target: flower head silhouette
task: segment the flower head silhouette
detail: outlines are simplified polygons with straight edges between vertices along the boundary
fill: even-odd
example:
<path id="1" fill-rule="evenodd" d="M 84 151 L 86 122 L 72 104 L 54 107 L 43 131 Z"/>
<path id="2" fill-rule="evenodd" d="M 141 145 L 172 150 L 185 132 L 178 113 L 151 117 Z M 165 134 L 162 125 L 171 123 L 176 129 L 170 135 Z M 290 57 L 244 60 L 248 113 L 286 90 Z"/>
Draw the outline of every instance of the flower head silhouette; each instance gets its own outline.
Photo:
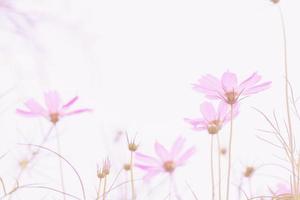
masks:
<path id="1" fill-rule="evenodd" d="M 50 121 L 54 124 L 55 124 L 63 117 L 81 113 L 91 111 L 91 109 L 83 108 L 85 109 L 78 109 L 70 111 L 70 107 L 78 100 L 78 96 L 76 96 L 70 100 L 70 101 L 63 105 L 60 96 L 57 91 L 49 91 L 44 94 L 46 108 L 45 108 L 35 100 L 34 99 L 30 99 L 28 100 L 24 103 L 28 110 L 18 109 L 15 111 L 19 114 L 28 117 L 44 117 Z"/>
<path id="2" fill-rule="evenodd" d="M 258 73 L 254 73 L 249 77 L 239 84 L 237 78 L 236 74 L 226 71 L 222 76 L 221 80 L 220 80 L 212 75 L 207 74 L 198 80 L 198 83 L 194 84 L 194 89 L 200 92 L 205 94 L 207 98 L 212 99 L 220 99 L 228 104 L 232 105 L 238 102 L 239 99 L 259 92 L 267 89 L 271 86 L 271 81 L 258 84 L 262 77 L 257 74 Z"/>
<path id="3" fill-rule="evenodd" d="M 183 166 L 186 162 L 196 151 L 195 147 L 191 147 L 185 151 L 183 153 L 184 142 L 185 144 L 185 139 L 181 137 L 179 137 L 174 143 L 170 151 L 167 150 L 164 146 L 157 142 L 155 144 L 155 151 L 158 158 L 153 157 L 140 153 L 136 153 L 136 162 L 135 166 L 147 172 L 145 176 L 144 175 L 144 180 L 149 180 L 155 176 L 161 173 L 164 173 L 173 174 L 177 167 Z"/>
<path id="4" fill-rule="evenodd" d="M 217 134 L 224 124 L 225 124 L 230 121 L 231 118 L 229 110 L 227 104 L 221 101 L 216 111 L 212 103 L 206 102 L 205 102 L 200 105 L 200 110 L 202 114 L 202 118 L 194 119 L 185 119 L 186 122 L 190 123 L 193 127 L 193 129 L 199 131 L 206 130 L 211 134 Z M 234 108 L 233 117 L 235 117 L 238 113 L 238 105 L 235 105 Z"/>

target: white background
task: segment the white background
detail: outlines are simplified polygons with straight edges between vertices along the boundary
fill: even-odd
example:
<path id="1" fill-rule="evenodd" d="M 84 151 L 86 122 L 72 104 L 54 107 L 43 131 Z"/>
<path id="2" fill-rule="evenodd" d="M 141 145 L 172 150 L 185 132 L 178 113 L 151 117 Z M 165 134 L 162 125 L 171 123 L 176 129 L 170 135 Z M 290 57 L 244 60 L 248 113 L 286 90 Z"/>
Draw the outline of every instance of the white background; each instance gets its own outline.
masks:
<path id="1" fill-rule="evenodd" d="M 277 164 L 286 165 L 277 156 L 284 157 L 283 153 L 270 145 L 258 139 L 256 135 L 263 134 L 256 129 L 268 128 L 267 124 L 252 107 L 256 107 L 271 115 L 274 109 L 279 115 L 281 123 L 285 116 L 282 112 L 284 107 L 283 88 L 284 83 L 282 34 L 278 7 L 266 0 L 192 0 L 178 1 L 156 0 L 148 1 L 118 0 L 102 1 L 95 0 L 49 1 L 22 0 L 12 2 L 16 8 L 29 15 L 34 20 L 34 25 L 30 25 L 19 16 L 0 8 L 0 92 L 11 91 L 1 98 L 0 133 L 1 137 L 0 153 L 10 152 L 1 160 L 0 175 L 12 186 L 17 170 L 17 159 L 26 154 L 26 148 L 16 144 L 20 142 L 29 142 L 38 143 L 42 133 L 46 132 L 50 124 L 42 120 L 21 118 L 15 114 L 15 108 L 21 107 L 24 100 L 30 97 L 35 97 L 42 101 L 42 94 L 49 89 L 57 89 L 65 101 L 77 94 L 81 97 L 77 106 L 93 108 L 93 113 L 67 118 L 59 124 L 58 130 L 61 137 L 63 155 L 74 164 L 82 176 L 90 199 L 95 198 L 96 176 L 96 167 L 106 155 L 111 156 L 113 172 L 118 171 L 125 159 L 125 140 L 115 144 L 114 139 L 118 130 L 127 130 L 132 137 L 137 132 L 141 151 L 149 154 L 153 153 L 153 144 L 156 139 L 169 147 L 179 134 L 187 138 L 190 145 L 196 145 L 198 152 L 185 167 L 179 170 L 177 183 L 183 199 L 193 199 L 184 182 L 189 183 L 201 199 L 210 199 L 209 152 L 209 134 L 194 132 L 182 119 L 186 117 L 197 117 L 199 113 L 199 105 L 204 99 L 202 95 L 192 90 L 191 84 L 196 82 L 201 75 L 209 73 L 219 77 L 227 70 L 237 73 L 241 80 L 256 71 L 266 80 L 273 80 L 272 89 L 246 99 L 241 106 L 241 113 L 234 123 L 234 173 L 232 194 L 236 194 L 236 186 L 243 169 L 247 165 Z M 280 3 L 287 23 L 290 77 L 296 97 L 299 93 L 298 80 L 300 43 L 299 36 L 300 1 L 296 0 L 287 0 Z M 26 183 L 40 181 L 58 186 L 57 159 L 50 155 L 44 154 L 35 170 L 22 179 Z M 279 183 L 289 179 L 288 175 L 274 165 L 260 169 L 252 180 L 252 186 L 255 193 L 263 191 L 267 194 L 266 187 L 274 187 Z M 80 195 L 78 184 L 70 170 L 66 165 L 67 191 Z M 45 191 L 23 190 L 15 199 L 41 199 Z M 168 193 L 168 188 L 158 188 L 154 191 L 159 197 L 140 197 L 140 199 L 163 199 Z M 229 128 L 226 126 L 221 133 L 223 146 L 226 146 Z M 11 18 L 16 20 L 20 27 L 26 34 L 17 33 Z M 161 177 L 150 186 L 146 186 L 140 183 L 138 187 L 140 191 L 158 184 Z M 53 148 L 55 143 L 51 139 L 47 145 Z M 49 192 L 46 199 L 53 199 L 54 194 Z M 140 170 L 136 176 L 141 177 Z M 249 187 L 245 183 L 245 191 Z"/>

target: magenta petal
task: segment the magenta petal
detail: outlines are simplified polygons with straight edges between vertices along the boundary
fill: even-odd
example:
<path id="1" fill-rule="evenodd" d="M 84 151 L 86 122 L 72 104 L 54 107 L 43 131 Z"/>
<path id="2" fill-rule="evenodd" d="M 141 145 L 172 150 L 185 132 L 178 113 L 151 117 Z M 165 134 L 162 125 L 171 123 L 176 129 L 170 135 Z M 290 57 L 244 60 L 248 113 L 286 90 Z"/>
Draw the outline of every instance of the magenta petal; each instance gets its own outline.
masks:
<path id="1" fill-rule="evenodd" d="M 78 96 L 76 96 L 69 101 L 69 102 L 64 105 L 63 105 L 62 109 L 67 109 L 71 106 L 78 100 Z"/>
<path id="2" fill-rule="evenodd" d="M 267 89 L 271 87 L 271 83 L 273 82 L 269 81 L 271 82 L 266 82 L 259 85 L 257 85 L 255 86 L 244 90 L 243 95 L 248 95 L 257 93 Z"/>
<path id="3" fill-rule="evenodd" d="M 156 159 L 153 157 L 145 155 L 141 153 L 137 152 L 136 154 L 135 152 L 135 159 L 140 162 L 142 162 L 149 165 L 153 166 L 158 165 L 160 165 L 160 162 Z"/>
<path id="4" fill-rule="evenodd" d="M 207 122 L 205 120 L 201 119 L 191 119 L 185 118 L 184 120 L 188 123 L 189 123 L 193 126 L 193 130 L 198 131 L 206 130 L 207 128 Z"/>
<path id="5" fill-rule="evenodd" d="M 38 115 L 47 116 L 47 113 L 45 109 L 37 102 L 33 99 L 30 99 L 24 103 L 26 107 L 30 110 L 31 113 Z"/>
<path id="6" fill-rule="evenodd" d="M 184 154 L 180 156 L 178 160 L 177 159 L 176 163 L 178 166 L 184 165 L 187 160 L 194 154 L 195 154 L 196 150 L 196 148 L 194 147 L 189 148 L 187 151 L 186 150 Z"/>
<path id="7" fill-rule="evenodd" d="M 204 118 L 209 122 L 215 120 L 216 120 L 217 116 L 218 117 L 216 112 L 215 109 L 212 104 L 208 102 L 205 102 L 201 104 L 200 107 L 201 112 Z"/>
<path id="8" fill-rule="evenodd" d="M 157 155 L 162 161 L 166 161 L 170 159 L 171 159 L 170 156 L 169 152 L 164 148 L 166 147 L 163 147 L 160 143 L 156 142 L 155 145 L 155 150 Z"/>
<path id="9" fill-rule="evenodd" d="M 173 158 L 182 151 L 183 146 L 185 142 L 185 139 L 181 137 L 178 137 L 176 141 L 174 143 L 171 149 L 171 157 Z"/>
<path id="10" fill-rule="evenodd" d="M 61 105 L 61 100 L 59 95 L 57 91 L 48 91 L 50 92 L 46 92 L 44 95 L 46 105 L 50 113 L 58 113 Z"/>
<path id="11" fill-rule="evenodd" d="M 93 110 L 91 109 L 80 109 L 76 110 L 64 113 L 63 111 L 65 110 L 62 111 L 61 116 L 68 116 L 82 113 L 86 112 L 90 112 Z"/>
<path id="12" fill-rule="evenodd" d="M 241 92 L 247 88 L 254 86 L 255 84 L 261 80 L 261 75 L 260 77 L 257 73 L 253 73 L 250 77 L 243 81 L 239 86 L 239 91 L 237 92 Z"/>
<path id="13" fill-rule="evenodd" d="M 231 73 L 228 71 L 224 73 L 222 77 L 222 85 L 224 90 L 227 91 L 237 91 L 237 78 L 235 74 L 233 73 Z"/>
<path id="14" fill-rule="evenodd" d="M 16 113 L 27 117 L 33 117 L 40 116 L 29 111 L 25 111 L 20 109 L 16 109 Z"/>

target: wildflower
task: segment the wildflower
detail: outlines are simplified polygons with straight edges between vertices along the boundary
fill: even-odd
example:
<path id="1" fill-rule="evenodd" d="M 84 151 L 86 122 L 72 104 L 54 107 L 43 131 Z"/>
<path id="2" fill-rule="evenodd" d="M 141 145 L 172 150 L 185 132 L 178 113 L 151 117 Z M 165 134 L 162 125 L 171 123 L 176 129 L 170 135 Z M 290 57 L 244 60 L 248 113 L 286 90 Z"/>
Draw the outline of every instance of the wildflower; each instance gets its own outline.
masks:
<path id="1" fill-rule="evenodd" d="M 280 2 L 280 0 L 270 0 L 275 4 L 276 4 Z"/>
<path id="2" fill-rule="evenodd" d="M 255 171 L 255 168 L 251 166 L 247 166 L 243 174 L 245 178 L 251 178 L 253 175 Z"/>
<path id="3" fill-rule="evenodd" d="M 108 174 L 109 176 L 111 166 L 110 161 L 107 157 L 103 162 L 102 167 L 102 168 L 97 170 L 97 175 L 99 179 L 105 178 Z"/>
<path id="4" fill-rule="evenodd" d="M 249 77 L 239 84 L 238 83 L 236 74 L 226 71 L 222 76 L 221 80 L 220 80 L 212 75 L 207 74 L 200 79 L 197 84 L 194 84 L 194 89 L 200 92 L 205 94 L 207 98 L 212 99 L 220 99 L 228 104 L 232 105 L 236 103 L 243 97 L 260 92 L 269 88 L 272 82 L 266 82 L 258 84 L 262 77 L 257 74 L 258 73 L 254 73 Z"/>
<path id="5" fill-rule="evenodd" d="M 164 146 L 157 142 L 155 144 L 155 151 L 158 158 L 158 159 L 154 157 L 148 156 L 141 153 L 136 153 L 136 161 L 137 159 L 135 166 L 147 172 L 145 176 L 144 175 L 144 180 L 148 180 L 157 175 L 161 173 L 164 173 L 173 174 L 177 167 L 180 167 L 184 165 L 190 157 L 194 154 L 196 150 L 195 147 L 192 147 L 183 152 L 182 153 L 185 141 L 186 140 L 181 137 L 179 137 L 174 143 L 170 151 L 166 150 Z"/>
<path id="6" fill-rule="evenodd" d="M 228 105 L 223 102 L 220 102 L 217 111 L 216 111 L 214 107 L 211 103 L 207 102 L 205 102 L 201 104 L 200 109 L 202 114 L 202 118 L 198 119 L 184 119 L 193 126 L 193 129 L 198 131 L 207 130 L 209 134 L 217 134 L 224 124 L 225 124 L 230 121 L 231 117 L 231 113 L 229 112 L 228 111 Z M 238 108 L 237 104 L 234 108 L 233 117 L 235 117 L 238 113 Z"/>
<path id="7" fill-rule="evenodd" d="M 17 113 L 27 117 L 43 117 L 55 124 L 63 117 L 81 113 L 91 111 L 91 109 L 79 109 L 71 111 L 69 111 L 70 107 L 78 100 L 78 96 L 76 96 L 70 100 L 70 101 L 63 105 L 59 95 L 58 92 L 54 91 L 50 91 L 44 94 L 46 109 L 42 106 L 36 101 L 34 99 L 30 99 L 28 100 L 24 103 L 28 110 L 16 109 Z"/>
<path id="8" fill-rule="evenodd" d="M 136 152 L 138 148 L 138 144 L 136 144 L 135 139 L 135 138 L 131 140 L 130 141 L 128 135 L 126 135 L 127 142 L 128 146 L 128 150 L 132 152 Z"/>

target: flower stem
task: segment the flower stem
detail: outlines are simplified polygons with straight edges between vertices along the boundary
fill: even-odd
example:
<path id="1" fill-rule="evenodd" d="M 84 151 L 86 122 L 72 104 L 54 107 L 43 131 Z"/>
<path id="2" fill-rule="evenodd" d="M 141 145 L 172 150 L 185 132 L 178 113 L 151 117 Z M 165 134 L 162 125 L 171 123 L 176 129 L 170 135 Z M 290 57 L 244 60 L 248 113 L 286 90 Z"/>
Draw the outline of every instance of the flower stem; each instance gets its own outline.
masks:
<path id="1" fill-rule="evenodd" d="M 105 176 L 104 181 L 103 191 L 103 195 L 101 196 L 103 196 L 103 200 L 107 199 L 106 198 L 106 188 L 107 180 L 107 176 Z"/>
<path id="2" fill-rule="evenodd" d="M 295 170 L 295 164 L 294 145 L 294 137 L 292 127 L 291 114 L 289 102 L 289 88 L 288 69 L 287 49 L 287 40 L 286 27 L 283 13 L 281 8 L 278 4 L 278 9 L 279 11 L 282 29 L 283 39 L 284 62 L 285 82 L 285 99 L 287 116 L 288 126 L 288 133 L 290 152 L 291 156 L 292 174 L 292 190 L 295 195 L 299 194 L 298 193 L 298 187 L 296 183 L 296 180 L 297 176 Z"/>
<path id="3" fill-rule="evenodd" d="M 59 162 L 60 174 L 60 178 L 61 184 L 63 195 L 63 199 L 66 200 L 65 191 L 65 186 L 63 172 L 63 167 L 62 160 L 63 159 L 59 158 Z M 58 133 L 56 130 L 57 135 L 56 133 L 57 146 L 57 150 L 59 155 L 61 154 L 61 147 L 60 140 L 58 134 Z"/>
<path id="4" fill-rule="evenodd" d="M 214 167 L 213 152 L 213 137 L 215 136 L 211 135 L 211 150 L 210 148 L 211 152 L 210 158 L 211 164 L 211 176 L 212 192 L 212 200 L 216 199 L 215 198 L 215 184 L 214 171 Z"/>
<path id="5" fill-rule="evenodd" d="M 219 189 L 219 200 L 223 199 L 222 198 L 222 191 L 221 193 L 222 187 L 222 182 L 221 184 L 222 180 L 221 167 L 221 151 L 220 140 L 219 135 L 217 135 L 217 139 L 218 151 L 218 173 Z"/>
<path id="6" fill-rule="evenodd" d="M 97 196 L 96 200 L 100 200 L 101 192 L 101 190 L 102 178 L 99 178 L 99 183 L 98 187 Z"/>
<path id="7" fill-rule="evenodd" d="M 233 127 L 233 105 L 230 105 L 230 133 L 228 149 L 228 166 L 227 171 L 228 169 L 227 174 L 227 185 L 226 200 L 229 200 L 230 190 L 230 186 L 231 170 L 231 159 L 232 147 L 232 143 Z"/>
<path id="8" fill-rule="evenodd" d="M 136 198 L 135 192 L 134 181 L 134 177 L 133 166 L 134 168 L 133 163 L 133 153 L 131 150 L 130 163 L 130 178 L 131 186 L 132 200 L 135 200 Z"/>

